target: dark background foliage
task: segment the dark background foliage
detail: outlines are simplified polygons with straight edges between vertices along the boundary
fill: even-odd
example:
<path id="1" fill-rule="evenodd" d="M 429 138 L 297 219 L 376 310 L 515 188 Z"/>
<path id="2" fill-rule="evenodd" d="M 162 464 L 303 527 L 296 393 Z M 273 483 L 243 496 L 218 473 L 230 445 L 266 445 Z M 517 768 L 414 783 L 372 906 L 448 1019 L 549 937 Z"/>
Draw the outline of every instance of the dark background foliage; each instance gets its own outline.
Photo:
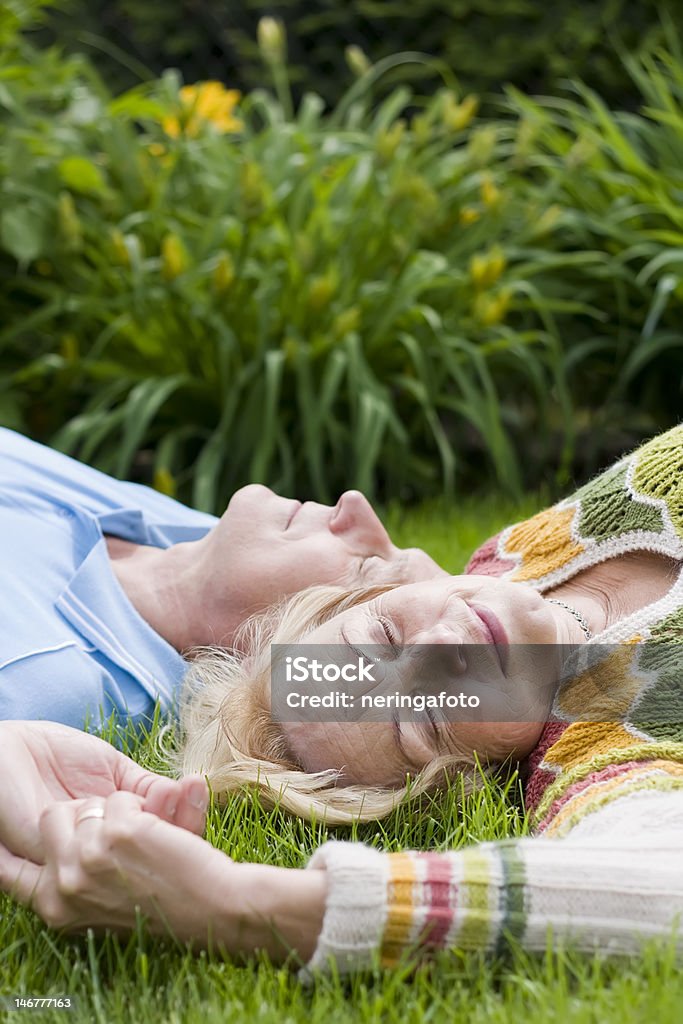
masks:
<path id="1" fill-rule="evenodd" d="M 359 45 L 373 61 L 403 50 L 418 50 L 442 59 L 457 75 L 464 89 L 479 92 L 497 91 L 508 81 L 526 92 L 555 93 L 566 77 L 579 77 L 607 100 L 623 107 L 636 103 L 637 92 L 618 54 L 651 45 L 662 37 L 662 21 L 670 20 L 675 30 L 683 29 L 683 4 L 670 0 L 384 0 L 184 0 L 61 0 L 60 8 L 52 13 L 42 38 L 63 41 L 70 50 L 91 52 L 110 86 L 116 90 L 133 86 L 144 74 L 157 75 L 170 66 L 179 68 L 187 82 L 215 77 L 244 90 L 263 84 L 263 67 L 255 44 L 258 19 L 271 14 L 283 20 L 288 32 L 290 77 L 297 96 L 310 88 L 332 105 L 352 78 L 343 56 L 346 45 Z"/>

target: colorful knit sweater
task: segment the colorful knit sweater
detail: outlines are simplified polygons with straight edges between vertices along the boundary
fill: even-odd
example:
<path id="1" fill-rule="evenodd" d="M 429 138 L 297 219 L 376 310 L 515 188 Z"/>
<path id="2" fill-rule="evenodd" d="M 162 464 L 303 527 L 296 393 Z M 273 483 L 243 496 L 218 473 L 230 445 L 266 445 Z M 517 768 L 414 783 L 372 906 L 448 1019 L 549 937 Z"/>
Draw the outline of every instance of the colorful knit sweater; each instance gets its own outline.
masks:
<path id="1" fill-rule="evenodd" d="M 683 647 L 683 579 L 683 425 L 647 443 L 563 501 L 489 540 L 472 558 L 466 571 L 517 581 L 545 592 L 598 562 L 629 552 L 646 550 L 673 557 L 682 567 L 667 595 L 612 626 L 584 646 L 601 645 L 594 663 L 565 682 L 557 695 L 553 714 L 527 764 L 526 798 L 535 835 L 521 839 L 482 844 L 456 851 L 385 854 L 354 843 L 326 843 L 308 865 L 328 871 L 328 897 L 323 931 L 310 966 L 321 967 L 333 957 L 342 971 L 366 967 L 379 950 L 383 963 L 392 964 L 405 952 L 449 948 L 496 951 L 511 935 L 532 951 L 546 949 L 549 931 L 579 948 L 633 953 L 649 936 L 670 936 L 680 922 L 680 943 L 683 948 Z"/>

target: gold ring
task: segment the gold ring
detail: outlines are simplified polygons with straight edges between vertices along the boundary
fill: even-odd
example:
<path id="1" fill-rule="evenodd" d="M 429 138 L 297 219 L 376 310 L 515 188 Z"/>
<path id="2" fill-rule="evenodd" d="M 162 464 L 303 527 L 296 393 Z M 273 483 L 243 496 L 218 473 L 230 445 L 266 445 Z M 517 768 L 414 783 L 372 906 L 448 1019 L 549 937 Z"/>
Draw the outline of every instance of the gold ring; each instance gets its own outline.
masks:
<path id="1" fill-rule="evenodd" d="M 79 815 L 76 820 L 77 825 L 89 819 L 103 819 L 105 815 L 105 811 L 103 807 L 97 807 L 86 811 Z"/>

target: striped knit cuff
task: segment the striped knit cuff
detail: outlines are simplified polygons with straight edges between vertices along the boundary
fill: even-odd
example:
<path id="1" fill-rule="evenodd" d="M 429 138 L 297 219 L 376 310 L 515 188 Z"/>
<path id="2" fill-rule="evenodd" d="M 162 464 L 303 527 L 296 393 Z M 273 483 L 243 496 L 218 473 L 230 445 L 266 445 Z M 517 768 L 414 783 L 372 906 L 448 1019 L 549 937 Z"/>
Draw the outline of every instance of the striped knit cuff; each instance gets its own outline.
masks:
<path id="1" fill-rule="evenodd" d="M 359 843 L 329 841 L 317 850 L 307 865 L 307 869 L 324 869 L 328 875 L 328 891 L 323 925 L 316 949 L 310 961 L 298 974 L 302 981 L 311 982 L 313 971 L 329 969 L 331 960 L 335 961 L 337 970 L 343 974 L 369 968 L 373 963 L 374 954 L 379 950 L 384 929 L 387 909 L 387 855 Z"/>

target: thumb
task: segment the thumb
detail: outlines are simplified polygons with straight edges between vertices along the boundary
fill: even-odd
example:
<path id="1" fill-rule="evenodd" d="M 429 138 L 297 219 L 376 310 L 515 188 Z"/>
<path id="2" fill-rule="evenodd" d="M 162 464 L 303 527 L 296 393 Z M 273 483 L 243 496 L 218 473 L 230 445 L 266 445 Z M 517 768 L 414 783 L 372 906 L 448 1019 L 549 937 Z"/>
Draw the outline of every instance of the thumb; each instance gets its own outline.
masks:
<path id="1" fill-rule="evenodd" d="M 34 894 L 40 882 L 43 867 L 29 860 L 12 854 L 4 845 L 0 843 L 0 890 L 8 894 L 14 899 L 23 904 L 31 906 Z"/>

